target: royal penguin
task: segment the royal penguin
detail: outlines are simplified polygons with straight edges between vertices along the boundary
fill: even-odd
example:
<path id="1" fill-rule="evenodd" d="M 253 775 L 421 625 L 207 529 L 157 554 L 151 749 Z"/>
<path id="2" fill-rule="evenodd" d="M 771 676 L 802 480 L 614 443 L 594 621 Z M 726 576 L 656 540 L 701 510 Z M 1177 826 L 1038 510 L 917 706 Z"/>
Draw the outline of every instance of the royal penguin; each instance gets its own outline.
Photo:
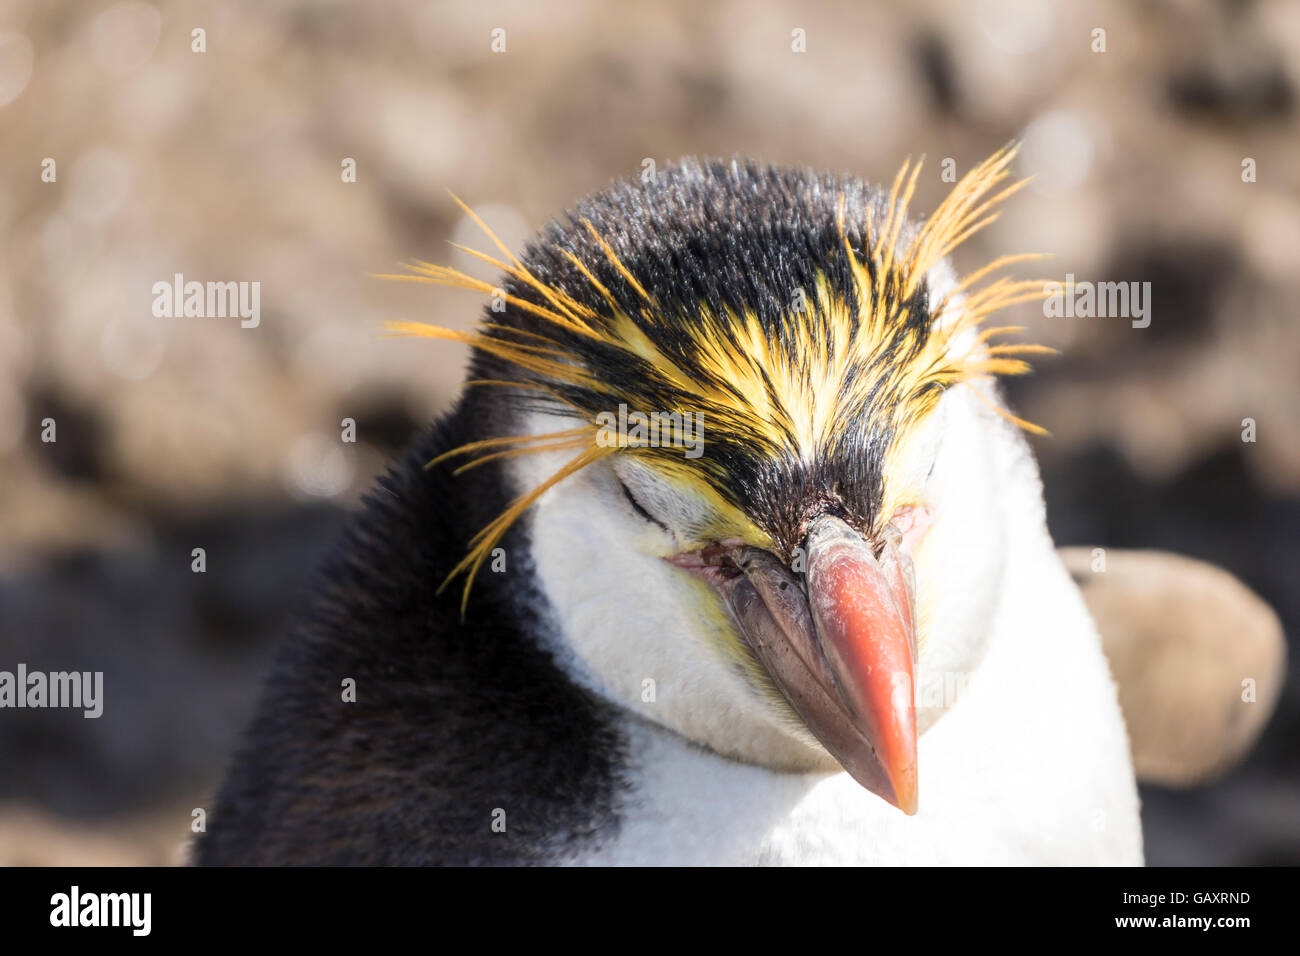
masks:
<path id="1" fill-rule="evenodd" d="M 959 277 L 949 257 L 1017 189 L 1009 147 L 972 168 L 924 220 L 908 216 L 921 165 L 906 163 L 887 188 L 846 176 L 744 161 L 688 161 L 605 188 L 542 229 L 517 257 L 499 241 L 477 255 L 502 273 L 495 285 L 448 266 L 414 262 L 402 279 L 473 290 L 494 299 L 473 331 L 395 322 L 391 332 L 425 338 L 433 362 L 449 340 L 472 346 L 469 374 L 459 401 L 380 478 L 322 568 L 311 609 L 279 650 L 256 715 L 192 852 L 200 864 L 1141 864 L 1143 853 L 1134 771 L 1117 696 L 1095 625 L 1047 530 L 1040 476 L 1024 433 L 1038 429 L 1007 409 L 997 378 L 1023 373 L 1040 347 L 1007 339 L 1019 331 L 987 321 L 998 309 L 1043 297 L 1042 280 L 1008 278 L 1036 256 L 1008 254 Z"/>

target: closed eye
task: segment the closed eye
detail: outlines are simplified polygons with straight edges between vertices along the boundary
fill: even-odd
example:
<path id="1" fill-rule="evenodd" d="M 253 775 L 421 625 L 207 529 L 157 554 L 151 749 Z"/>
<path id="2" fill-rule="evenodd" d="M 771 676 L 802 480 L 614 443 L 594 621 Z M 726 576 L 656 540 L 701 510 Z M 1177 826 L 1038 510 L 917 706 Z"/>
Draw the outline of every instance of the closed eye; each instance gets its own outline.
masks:
<path id="1" fill-rule="evenodd" d="M 636 513 L 647 521 L 656 525 L 666 531 L 671 531 L 665 524 L 657 519 L 646 510 L 638 501 L 623 481 L 615 476 L 624 495 Z"/>

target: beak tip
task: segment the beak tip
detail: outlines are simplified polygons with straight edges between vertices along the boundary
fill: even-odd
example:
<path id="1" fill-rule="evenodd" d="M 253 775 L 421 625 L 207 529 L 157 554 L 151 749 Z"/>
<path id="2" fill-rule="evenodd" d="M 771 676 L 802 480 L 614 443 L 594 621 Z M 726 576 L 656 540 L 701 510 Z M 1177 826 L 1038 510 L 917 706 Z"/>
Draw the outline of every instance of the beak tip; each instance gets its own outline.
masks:
<path id="1" fill-rule="evenodd" d="M 887 768 L 890 784 L 897 798 L 895 805 L 907 815 L 915 815 L 918 808 L 919 794 L 919 780 L 914 712 L 909 709 L 907 726 L 910 732 L 905 747 L 905 757 Z"/>
<path id="2" fill-rule="evenodd" d="M 913 780 L 910 787 L 905 787 L 902 792 L 898 794 L 898 799 L 894 805 L 906 815 L 911 816 L 917 815 L 918 807 L 918 794 L 915 780 Z"/>
<path id="3" fill-rule="evenodd" d="M 915 761 L 909 766 L 905 767 L 901 772 L 888 773 L 890 793 L 885 797 L 889 802 L 909 817 L 915 815 L 918 809 L 918 782 Z"/>
<path id="4" fill-rule="evenodd" d="M 918 778 L 915 760 L 898 768 L 876 758 L 863 763 L 845 764 L 845 768 L 858 784 L 908 816 L 914 816 L 918 811 Z"/>

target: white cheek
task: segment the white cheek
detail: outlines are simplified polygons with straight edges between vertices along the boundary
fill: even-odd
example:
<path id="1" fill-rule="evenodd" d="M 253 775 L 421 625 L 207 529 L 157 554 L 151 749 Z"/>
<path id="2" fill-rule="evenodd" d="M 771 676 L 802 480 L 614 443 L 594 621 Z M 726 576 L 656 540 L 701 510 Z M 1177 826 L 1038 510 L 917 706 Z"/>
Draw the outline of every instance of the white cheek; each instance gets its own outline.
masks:
<path id="1" fill-rule="evenodd" d="M 595 693 L 721 753 L 756 762 L 804 766 L 825 756 L 809 747 L 746 682 L 735 665 L 721 650 L 731 638 L 731 625 L 708 588 L 662 560 L 666 536 L 631 510 L 609 469 L 593 466 L 549 490 L 528 515 L 532 555 L 540 586 L 552 604 L 561 637 L 551 649 L 562 667 Z M 532 487 L 559 468 L 572 453 L 549 453 L 513 458 L 509 471 L 518 491 Z M 555 430 L 554 423 L 529 422 L 529 431 Z"/>
<path id="2" fill-rule="evenodd" d="M 924 730 L 955 702 L 955 695 L 967 685 L 986 648 L 995 619 L 1006 557 L 1007 536 L 1000 501 L 995 444 L 989 441 L 991 430 L 1001 426 L 994 414 L 963 386 L 948 391 L 942 400 L 945 433 L 924 488 L 933 519 L 914 557 L 917 587 L 919 628 L 922 641 L 917 679 L 918 723 Z"/>

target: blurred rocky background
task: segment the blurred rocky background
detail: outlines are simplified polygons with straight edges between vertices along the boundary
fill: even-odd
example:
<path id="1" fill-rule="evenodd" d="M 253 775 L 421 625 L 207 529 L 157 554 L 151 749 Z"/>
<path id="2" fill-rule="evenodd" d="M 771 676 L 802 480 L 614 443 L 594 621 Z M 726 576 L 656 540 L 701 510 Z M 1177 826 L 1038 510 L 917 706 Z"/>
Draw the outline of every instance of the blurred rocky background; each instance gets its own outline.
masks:
<path id="1" fill-rule="evenodd" d="M 483 305 L 472 293 L 370 279 L 413 257 L 478 269 L 445 241 L 483 242 L 447 194 L 454 189 L 512 246 L 579 195 L 686 154 L 745 155 L 889 180 L 905 155 L 928 155 L 914 211 L 926 213 L 946 191 L 940 164 L 951 157 L 959 174 L 1008 140 L 1023 139 L 1018 171 L 1036 178 L 993 225 L 957 255 L 967 270 L 1002 252 L 1051 251 L 1044 277 L 1152 282 L 1152 321 L 1049 318 L 1030 305 L 1007 317 L 1063 353 L 1009 388 L 1022 413 L 1054 433 L 1039 441 L 1052 526 L 1060 543 L 1173 549 L 1230 568 L 1277 608 L 1291 636 L 1300 628 L 1300 183 L 1300 5 L 1288 0 L 1173 0 L 778 3 L 423 2 L 6 0 L 0 7 L 0 668 L 104 670 L 106 710 L 97 721 L 73 711 L 0 711 L 0 863 L 175 862 L 253 703 L 270 649 L 304 599 L 314 565 L 382 463 L 455 395 L 466 355 L 454 345 L 382 337 L 382 320 L 419 318 L 465 327 Z M 1143 788 L 1147 851 L 1151 864 L 1300 862 L 1300 698 L 1294 678 L 1258 749 L 1222 782 L 1192 791 Z M 248 329 L 232 318 L 155 318 L 152 286 L 179 273 L 188 280 L 261 282 L 261 324 Z M 357 443 L 340 441 L 342 419 L 357 421 Z M 1243 418 L 1256 421 L 1257 442 L 1242 442 Z M 206 549 L 206 573 L 190 571 L 197 547 Z M 1257 182 L 1242 182 L 1244 160 L 1254 160 Z M 41 441 L 50 418 L 58 441 Z"/>

